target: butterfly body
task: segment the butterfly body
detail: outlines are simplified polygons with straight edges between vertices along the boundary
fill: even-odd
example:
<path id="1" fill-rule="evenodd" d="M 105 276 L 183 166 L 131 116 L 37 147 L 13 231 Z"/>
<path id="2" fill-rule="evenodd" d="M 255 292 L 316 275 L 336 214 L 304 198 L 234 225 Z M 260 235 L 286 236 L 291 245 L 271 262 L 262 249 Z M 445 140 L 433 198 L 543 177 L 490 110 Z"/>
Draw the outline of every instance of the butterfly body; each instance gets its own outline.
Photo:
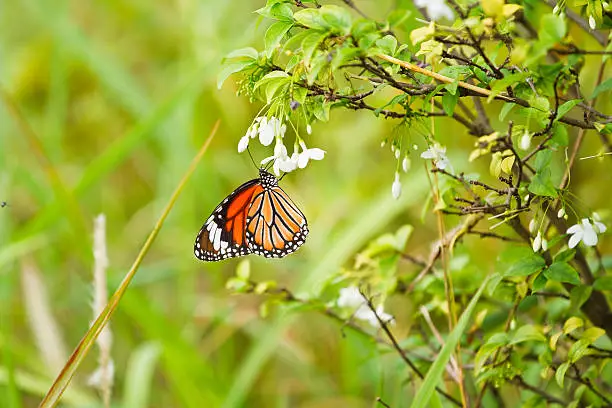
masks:
<path id="1" fill-rule="evenodd" d="M 204 261 L 216 261 L 246 255 L 252 253 L 266 257 L 283 257 L 297 250 L 305 241 L 308 231 L 306 218 L 285 192 L 278 185 L 278 179 L 272 174 L 261 168 L 259 178 L 245 182 L 221 202 L 206 221 L 199 232 L 194 245 L 194 253 L 197 258 Z"/>

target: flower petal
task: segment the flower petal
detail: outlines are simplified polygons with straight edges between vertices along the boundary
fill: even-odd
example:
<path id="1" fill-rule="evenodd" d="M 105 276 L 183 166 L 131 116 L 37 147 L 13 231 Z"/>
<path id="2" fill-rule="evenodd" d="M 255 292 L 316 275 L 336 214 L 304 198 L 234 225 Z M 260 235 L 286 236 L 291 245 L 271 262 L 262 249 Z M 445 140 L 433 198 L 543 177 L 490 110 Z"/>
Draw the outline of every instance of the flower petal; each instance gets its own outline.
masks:
<path id="1" fill-rule="evenodd" d="M 308 150 L 310 159 L 315 160 L 321 160 L 323 159 L 326 152 L 326 151 L 323 150 L 319 148 L 312 148 Z"/>
<path id="2" fill-rule="evenodd" d="M 249 135 L 247 134 L 241 138 L 238 144 L 238 152 L 240 153 L 244 152 L 247 148 L 249 143 Z"/>
<path id="3" fill-rule="evenodd" d="M 582 232 L 581 231 L 574 234 L 570 237 L 569 242 L 568 244 L 569 248 L 573 248 L 577 246 L 577 245 L 581 240 L 582 236 Z"/>
<path id="4" fill-rule="evenodd" d="M 602 223 L 597 221 L 594 221 L 594 225 L 598 233 L 603 233 L 607 230 L 606 226 Z"/>
<path id="5" fill-rule="evenodd" d="M 261 144 L 265 146 L 267 146 L 271 144 L 274 139 L 274 130 L 273 126 L 269 123 L 264 127 L 260 127 L 259 132 L 259 139 Z"/>
<path id="6" fill-rule="evenodd" d="M 431 149 L 429 149 L 421 153 L 420 157 L 424 159 L 431 159 L 435 158 L 435 156 Z"/>
<path id="7" fill-rule="evenodd" d="M 574 234 L 582 231 L 582 229 L 583 229 L 581 224 L 574 224 L 567 229 L 566 233 L 570 234 Z"/>
<path id="8" fill-rule="evenodd" d="M 298 156 L 297 164 L 299 168 L 305 168 L 307 165 L 309 160 L 309 156 L 306 151 L 302 153 L 301 152 Z"/>
<path id="9" fill-rule="evenodd" d="M 588 228 L 585 227 L 582 239 L 583 243 L 587 246 L 594 246 L 597 244 L 598 240 L 597 234 L 591 225 L 590 223 Z"/>

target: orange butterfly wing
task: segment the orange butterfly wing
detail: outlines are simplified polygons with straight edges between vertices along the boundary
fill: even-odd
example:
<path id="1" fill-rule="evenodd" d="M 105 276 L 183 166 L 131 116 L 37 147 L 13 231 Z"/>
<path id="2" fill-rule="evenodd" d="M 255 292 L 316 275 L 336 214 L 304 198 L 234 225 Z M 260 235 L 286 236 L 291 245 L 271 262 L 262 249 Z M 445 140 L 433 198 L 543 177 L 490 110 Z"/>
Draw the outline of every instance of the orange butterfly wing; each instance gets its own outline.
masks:
<path id="1" fill-rule="evenodd" d="M 265 189 L 254 198 L 247 215 L 246 238 L 252 252 L 265 257 L 283 257 L 297 250 L 305 241 L 308 231 L 306 218 L 285 192 L 278 185 L 269 189 Z"/>
<path id="2" fill-rule="evenodd" d="M 216 261 L 238 256 L 246 255 L 252 252 L 246 242 L 245 235 L 246 216 L 251 203 L 252 197 L 262 189 L 259 178 L 247 182 L 242 185 L 220 203 L 202 227 L 197 236 L 194 246 L 194 253 L 197 258 L 204 261 Z"/>
<path id="3" fill-rule="evenodd" d="M 216 261 L 253 253 L 267 257 L 283 257 L 295 251 L 303 244 L 308 233 L 307 221 L 304 215 L 288 196 L 278 185 L 278 179 L 264 169 L 260 169 L 260 178 L 248 181 L 239 187 L 219 204 L 199 231 L 194 246 L 194 253 L 197 258 L 204 261 Z"/>

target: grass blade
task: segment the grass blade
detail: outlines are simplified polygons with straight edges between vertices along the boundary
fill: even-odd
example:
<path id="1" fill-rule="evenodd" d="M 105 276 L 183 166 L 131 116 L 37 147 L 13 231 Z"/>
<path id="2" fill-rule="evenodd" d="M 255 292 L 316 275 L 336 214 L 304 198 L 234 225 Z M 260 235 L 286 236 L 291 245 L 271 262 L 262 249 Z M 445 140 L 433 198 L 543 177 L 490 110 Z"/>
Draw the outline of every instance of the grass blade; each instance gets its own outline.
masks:
<path id="1" fill-rule="evenodd" d="M 446 366 L 462 335 L 465 331 L 480 297 L 488 281 L 488 277 L 481 285 L 477 292 L 471 300 L 466 309 L 461 316 L 457 324 L 453 330 L 449 335 L 444 345 L 440 351 L 436 359 L 428 371 L 422 385 L 418 391 L 411 405 L 412 408 L 429 407 L 429 400 L 434 392 L 435 388 L 440 382 Z"/>
<path id="2" fill-rule="evenodd" d="M 88 330 L 83 337 L 66 364 L 52 385 L 39 407 L 43 408 L 56 406 L 80 364 L 84 359 L 102 330 L 109 321 L 141 263 L 158 234 L 167 216 L 177 200 L 187 181 L 195 170 L 198 164 L 213 138 L 219 126 L 219 121 L 217 121 L 208 137 L 175 190 L 134 262 L 132 266 L 102 312 Z"/>

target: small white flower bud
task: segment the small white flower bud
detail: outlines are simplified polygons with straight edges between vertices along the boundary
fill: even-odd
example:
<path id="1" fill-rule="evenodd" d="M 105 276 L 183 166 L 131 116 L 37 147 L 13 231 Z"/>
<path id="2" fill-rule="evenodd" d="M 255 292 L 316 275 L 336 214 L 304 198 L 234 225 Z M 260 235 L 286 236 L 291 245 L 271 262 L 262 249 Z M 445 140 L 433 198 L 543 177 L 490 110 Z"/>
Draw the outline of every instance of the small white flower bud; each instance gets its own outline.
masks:
<path id="1" fill-rule="evenodd" d="M 529 224 L 529 232 L 532 233 L 535 231 L 535 227 L 536 227 L 535 223 L 535 219 L 532 219 Z"/>
<path id="2" fill-rule="evenodd" d="M 542 249 L 543 251 L 547 251 L 548 247 L 548 242 L 547 240 L 543 238 L 541 244 Z"/>
<path id="3" fill-rule="evenodd" d="M 542 239 L 540 231 L 539 230 L 533 242 L 532 248 L 534 252 L 538 252 L 540 250 L 542 242 Z"/>
<path id="4" fill-rule="evenodd" d="M 402 167 L 403 171 L 407 173 L 410 167 L 411 162 L 410 161 L 408 157 L 409 156 L 405 156 L 402 162 Z"/>
<path id="5" fill-rule="evenodd" d="M 395 151 L 395 158 L 398 159 L 399 159 L 400 155 L 400 150 L 398 149 L 396 150 Z"/>
<path id="6" fill-rule="evenodd" d="M 528 131 L 525 131 L 521 137 L 519 143 L 519 147 L 523 150 L 527 150 L 530 148 L 531 144 L 531 136 Z"/>
<path id="7" fill-rule="evenodd" d="M 309 123 L 306 127 L 307 134 L 310 135 L 312 134 L 312 128 L 310 124 Z"/>
<path id="8" fill-rule="evenodd" d="M 592 30 L 595 30 L 596 28 L 597 27 L 595 18 L 591 15 L 588 20 L 589 21 L 589 25 Z"/>
<path id="9" fill-rule="evenodd" d="M 564 208 L 565 207 L 561 207 L 558 212 L 557 215 L 558 218 L 563 218 L 565 216 L 566 212 Z"/>
<path id="10" fill-rule="evenodd" d="M 392 185 L 392 195 L 396 200 L 400 197 L 401 193 L 401 183 L 399 178 L 399 174 L 397 171 L 395 174 L 395 179 Z"/>

